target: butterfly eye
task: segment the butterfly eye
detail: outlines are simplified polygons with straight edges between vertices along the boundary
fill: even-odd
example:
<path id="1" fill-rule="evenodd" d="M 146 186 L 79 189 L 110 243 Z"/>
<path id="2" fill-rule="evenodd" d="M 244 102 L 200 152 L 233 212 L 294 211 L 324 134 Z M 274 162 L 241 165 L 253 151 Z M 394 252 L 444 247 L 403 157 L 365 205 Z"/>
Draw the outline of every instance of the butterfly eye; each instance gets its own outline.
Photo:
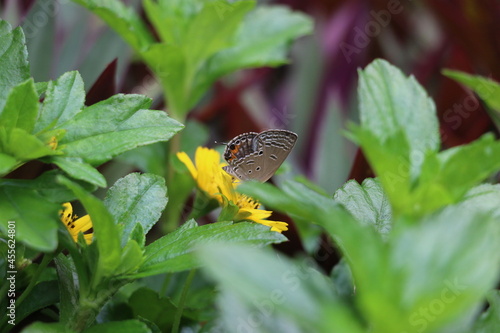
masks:
<path id="1" fill-rule="evenodd" d="M 236 147 L 235 144 L 231 144 L 230 146 L 229 144 L 229 149 L 231 150 L 235 150 Z"/>

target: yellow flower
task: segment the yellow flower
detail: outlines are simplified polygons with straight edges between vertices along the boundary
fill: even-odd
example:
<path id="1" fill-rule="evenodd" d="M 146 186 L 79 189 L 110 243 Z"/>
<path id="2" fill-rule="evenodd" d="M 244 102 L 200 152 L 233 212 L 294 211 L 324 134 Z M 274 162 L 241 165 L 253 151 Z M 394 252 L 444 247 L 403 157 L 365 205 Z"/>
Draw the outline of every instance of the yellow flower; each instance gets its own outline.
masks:
<path id="1" fill-rule="evenodd" d="M 56 150 L 58 145 L 58 141 L 56 136 L 52 136 L 49 141 L 48 144 L 48 145 L 52 150 Z"/>
<path id="2" fill-rule="evenodd" d="M 236 221 L 247 220 L 270 226 L 272 231 L 282 232 L 288 230 L 287 223 L 278 221 L 270 221 L 265 219 L 270 216 L 273 212 L 259 209 L 260 205 L 256 200 L 252 198 L 237 192 L 236 189 L 239 183 L 234 181 L 232 176 L 225 172 L 222 168 L 226 164 L 221 162 L 220 154 L 215 150 L 203 147 L 198 147 L 195 153 L 195 162 L 194 164 L 185 152 L 176 153 L 179 160 L 185 164 L 197 184 L 198 188 L 204 192 L 209 197 L 218 201 L 220 206 L 226 205 L 225 199 L 240 207 L 235 219 Z"/>
<path id="3" fill-rule="evenodd" d="M 63 209 L 59 211 L 60 218 L 63 223 L 66 227 L 75 242 L 77 242 L 79 233 L 82 232 L 85 240 L 88 245 L 92 242 L 93 235 L 92 222 L 89 215 L 85 215 L 80 218 L 75 214 L 73 216 L 73 209 L 71 203 L 68 202 L 63 204 L 62 203 Z"/>

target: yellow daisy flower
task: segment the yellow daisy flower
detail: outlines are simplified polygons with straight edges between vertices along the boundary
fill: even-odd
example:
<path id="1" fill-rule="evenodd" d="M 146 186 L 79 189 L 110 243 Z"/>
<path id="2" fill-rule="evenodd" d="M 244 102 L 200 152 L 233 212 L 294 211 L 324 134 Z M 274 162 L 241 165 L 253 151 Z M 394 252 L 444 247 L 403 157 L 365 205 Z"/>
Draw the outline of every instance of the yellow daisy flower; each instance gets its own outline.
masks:
<path id="1" fill-rule="evenodd" d="M 61 205 L 64 207 L 59 212 L 60 218 L 63 223 L 66 227 L 75 242 L 77 242 L 79 233 L 82 232 L 85 240 L 88 245 L 92 242 L 93 235 L 92 222 L 88 214 L 78 218 L 77 214 L 73 215 L 73 209 L 71 203 L 67 202 Z"/>
<path id="2" fill-rule="evenodd" d="M 203 147 L 198 147 L 195 153 L 195 164 L 185 152 L 178 152 L 177 156 L 181 162 L 185 164 L 197 184 L 198 188 L 204 192 L 207 196 L 218 201 L 220 206 L 228 205 L 224 198 L 239 207 L 238 212 L 235 217 L 235 221 L 249 220 L 258 223 L 270 226 L 272 231 L 282 232 L 288 230 L 287 223 L 278 221 L 270 221 L 265 219 L 270 216 L 273 212 L 259 209 L 260 205 L 256 200 L 252 198 L 237 192 L 236 189 L 239 183 L 234 181 L 232 177 L 221 168 L 227 164 L 221 162 L 220 154 L 215 150 Z"/>

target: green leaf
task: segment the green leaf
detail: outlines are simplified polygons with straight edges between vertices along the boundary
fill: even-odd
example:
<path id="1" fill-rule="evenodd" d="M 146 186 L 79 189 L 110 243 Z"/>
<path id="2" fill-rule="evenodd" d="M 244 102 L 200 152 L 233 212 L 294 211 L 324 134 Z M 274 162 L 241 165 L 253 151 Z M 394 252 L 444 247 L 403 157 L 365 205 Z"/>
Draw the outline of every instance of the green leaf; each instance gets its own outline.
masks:
<path id="1" fill-rule="evenodd" d="M 13 128 L 10 130 L 5 129 L 4 127 L 0 127 L 0 152 L 6 153 L 16 158 L 20 162 L 39 158 L 45 156 L 59 154 L 61 153 L 53 150 L 45 143 L 35 136 L 28 133 L 24 130 L 20 128 Z"/>
<path id="2" fill-rule="evenodd" d="M 147 0 L 143 1 L 144 8 L 149 20 L 151 21 L 160 36 L 162 41 L 168 44 L 178 45 L 182 43 L 187 30 L 189 28 L 190 18 L 197 14 L 203 7 L 206 1 L 204 0 L 192 0 L 188 1 L 178 0 L 165 1 Z M 216 3 L 225 3 L 221 0 Z M 230 7 L 230 5 L 226 3 Z"/>
<path id="3" fill-rule="evenodd" d="M 348 299 L 350 299 L 354 296 L 355 292 L 355 287 L 353 278 L 352 273 L 345 258 L 342 258 L 338 264 L 334 266 L 332 270 L 330 275 L 336 289 L 338 295 Z"/>
<path id="4" fill-rule="evenodd" d="M 167 189 L 165 185 L 165 181 L 162 177 L 151 174 L 146 174 L 132 173 L 118 180 L 109 190 L 104 201 L 106 206 L 118 224 L 123 226 L 121 240 L 122 246 L 126 244 L 130 238 L 131 234 L 137 223 L 141 225 L 145 235 L 159 219 L 168 201 L 167 194 Z"/>
<path id="5" fill-rule="evenodd" d="M 216 54 L 209 62 L 206 73 L 203 73 L 204 77 L 204 84 L 209 84 L 219 77 L 239 69 L 244 68 L 267 66 L 275 66 L 283 64 L 288 61 L 287 53 L 290 42 L 299 37 L 311 33 L 313 29 L 312 20 L 303 14 L 296 12 L 292 12 L 289 8 L 282 6 L 260 6 L 246 16 L 241 26 L 234 37 L 233 44 L 231 47 Z"/>
<path id="6" fill-rule="evenodd" d="M 44 82 L 35 82 L 35 88 L 37 92 L 38 96 L 40 96 L 46 92 L 48 87 L 51 82 L 52 81 L 48 81 Z"/>
<path id="7" fill-rule="evenodd" d="M 361 185 L 354 180 L 349 181 L 343 186 L 335 192 L 334 199 L 341 204 L 359 221 L 365 224 L 374 226 L 377 231 L 384 236 L 387 236 L 391 229 L 392 221 L 392 213 L 390 204 L 379 182 L 376 179 L 366 178 Z"/>
<path id="8" fill-rule="evenodd" d="M 130 319 L 131 320 L 126 320 L 104 323 L 95 325 L 82 332 L 87 333 L 107 333 L 111 332 L 132 333 L 150 333 L 151 331 L 146 324 L 138 320 Z"/>
<path id="9" fill-rule="evenodd" d="M 221 241 L 259 246 L 263 246 L 274 243 L 280 243 L 286 240 L 285 236 L 279 233 L 270 230 L 270 228 L 256 223 L 243 222 L 234 224 L 230 222 L 219 222 L 207 225 L 199 226 L 194 220 L 190 220 L 173 232 L 159 239 L 146 247 L 145 254 L 145 260 L 138 273 L 133 277 L 146 276 L 168 272 L 174 272 L 191 269 L 199 266 L 200 264 L 194 255 L 194 250 L 203 244 L 211 243 Z"/>
<path id="10" fill-rule="evenodd" d="M 274 326 L 275 321 L 281 322 L 287 319 L 287 327 L 294 327 L 289 331 L 300 332 L 364 332 L 354 313 L 350 311 L 346 305 L 341 303 L 330 280 L 314 268 L 309 266 L 307 259 L 292 261 L 282 256 L 277 257 L 277 253 L 239 246 L 223 244 L 201 247 L 196 253 L 205 264 L 204 269 L 217 281 L 223 294 L 235 297 L 230 304 L 226 299 L 219 303 L 223 310 L 223 318 L 229 332 L 234 327 L 251 331 L 255 320 L 248 319 L 248 314 L 252 314 L 259 319 L 259 332 L 281 331 Z M 245 311 L 237 311 L 237 307 L 243 306 Z"/>
<path id="11" fill-rule="evenodd" d="M 231 201 L 230 200 L 229 202 L 227 198 L 223 196 L 224 205 L 223 206 L 219 215 L 217 219 L 217 221 L 232 221 L 236 220 L 240 207 L 235 204 Z M 242 220 L 244 219 L 243 217 Z"/>
<path id="12" fill-rule="evenodd" d="M 424 330 L 435 331 L 461 323 L 465 325 L 470 324 L 470 313 L 475 311 L 481 306 L 485 293 L 496 285 L 499 269 L 495 263 L 500 259 L 500 226 L 490 211 L 476 208 L 472 203 L 465 202 L 455 206 L 450 206 L 436 214 L 424 218 L 420 223 L 402 227 L 394 234 L 386 251 L 378 252 L 380 266 L 372 271 L 363 270 L 356 264 L 353 257 L 352 266 L 361 306 L 369 319 L 379 331 L 399 331 Z M 361 248 L 366 253 L 374 250 L 364 246 L 362 242 L 353 242 L 348 246 Z M 432 310 L 433 320 L 429 321 L 425 314 Z M 439 306 L 440 312 L 434 311 Z M 389 317 L 393 320 L 383 320 Z"/>
<path id="13" fill-rule="evenodd" d="M 500 84 L 490 79 L 483 77 L 470 75 L 459 71 L 447 70 L 443 70 L 443 74 L 466 86 L 474 91 L 485 103 L 488 107 L 488 112 L 498 129 L 500 126 L 500 100 L 499 96 L 500 92 Z"/>
<path id="14" fill-rule="evenodd" d="M 500 291 L 496 290 L 489 292 L 487 297 L 489 305 L 489 308 L 484 312 L 481 315 L 477 320 L 473 328 L 472 333 L 485 333 L 496 332 L 500 331 Z"/>
<path id="15" fill-rule="evenodd" d="M 129 298 L 128 303 L 132 308 L 134 317 L 144 318 L 151 322 L 155 323 L 160 328 L 162 332 L 169 332 L 171 328 L 177 308 L 169 298 L 160 297 L 156 292 L 148 288 L 144 287 L 136 290 Z"/>
<path id="16" fill-rule="evenodd" d="M 189 100 L 189 84 L 187 81 L 188 73 L 186 60 L 184 54 L 184 50 L 180 47 L 175 45 L 155 43 L 148 50 L 142 53 L 145 61 L 150 68 L 154 68 L 156 76 L 158 77 L 168 98 L 168 106 L 174 115 L 186 113 L 189 109 L 190 104 L 196 103 L 196 101 Z"/>
<path id="17" fill-rule="evenodd" d="M 396 215 L 415 204 L 411 201 L 409 193 L 413 183 L 418 178 L 425 156 L 430 152 L 437 152 L 440 144 L 435 106 L 424 90 L 412 76 L 408 78 L 398 69 L 383 60 L 375 60 L 362 71 L 359 71 L 360 81 L 358 89 L 358 94 L 361 123 L 360 127 L 351 126 L 352 134 L 362 148 L 376 174 L 379 178 L 393 206 Z"/>
<path id="18" fill-rule="evenodd" d="M 34 322 L 34 323 L 25 328 L 22 332 L 25 333 L 58 333 L 62 332 L 69 333 L 73 333 L 74 331 L 69 330 L 61 323 L 52 323 L 38 322 Z"/>
<path id="19" fill-rule="evenodd" d="M 229 46 L 237 28 L 241 23 L 243 17 L 254 5 L 254 1 L 238 1 L 231 4 L 221 1 L 205 2 L 203 7 L 185 19 L 184 25 L 181 24 L 181 28 L 176 28 L 182 35 L 178 37 L 179 44 L 164 43 L 152 45 L 143 55 L 148 64 L 159 77 L 167 93 L 169 104 L 174 114 L 185 114 L 191 107 L 195 105 L 208 86 L 203 87 L 203 91 L 196 92 L 193 97 L 194 82 L 198 72 L 209 57 L 218 51 Z M 156 6 L 150 3 L 146 7 L 148 13 L 160 26 L 159 30 L 164 31 L 162 17 L 169 16 L 168 14 L 155 14 L 151 12 L 156 9 L 168 10 L 162 6 Z M 218 3 L 225 3 L 230 9 L 221 18 Z"/>
<path id="20" fill-rule="evenodd" d="M 97 0 L 71 0 L 88 9 L 103 20 L 112 28 L 130 45 L 137 51 L 145 50 L 154 40 L 154 38 L 137 13 L 134 9 L 126 7 L 125 4 L 117 0 L 109 0 L 105 1 Z"/>
<path id="21" fill-rule="evenodd" d="M 384 61 L 376 60 L 364 70 L 360 72 L 359 96 L 361 113 L 361 126 L 351 125 L 352 137 L 359 143 L 378 177 L 391 203 L 394 215 L 420 216 L 461 200 L 464 194 L 472 187 L 500 168 L 498 146 L 489 135 L 468 145 L 454 148 L 438 154 L 439 142 L 434 104 L 413 77 L 406 78 L 401 72 Z"/>
<path id="22" fill-rule="evenodd" d="M 481 99 L 485 102 L 487 106 L 493 110 L 500 112 L 500 84 L 490 79 L 484 77 L 472 75 L 459 71 L 445 69 L 443 72 L 444 75 L 466 86 L 471 89 L 478 94 Z"/>
<path id="23" fill-rule="evenodd" d="M 57 126 L 67 130 L 66 136 L 60 141 L 61 145 L 66 144 L 64 150 L 68 156 L 80 157 L 92 165 L 98 165 L 121 153 L 139 146 L 168 140 L 176 133 L 182 129 L 183 125 L 170 118 L 163 111 L 145 110 L 151 105 L 151 100 L 145 96 L 137 95 L 126 95 L 118 94 L 106 100 L 93 105 L 84 109 L 74 117 L 65 123 Z"/>
<path id="24" fill-rule="evenodd" d="M 202 62 L 220 50 L 229 46 L 233 39 L 235 32 L 242 22 L 244 15 L 252 9 L 255 5 L 255 1 L 250 1 L 242 0 L 232 3 L 228 3 L 223 0 L 218 0 L 211 3 L 207 2 L 200 12 L 192 18 L 190 24 L 187 28 L 183 41 L 183 50 L 184 48 L 188 68 L 188 72 L 192 75 L 197 71 Z M 228 5 L 226 12 L 221 15 L 219 3 Z"/>
<path id="25" fill-rule="evenodd" d="M 363 151 L 379 179 L 392 205 L 394 215 L 397 215 L 414 206 L 411 197 L 411 193 L 412 181 L 410 171 L 410 159 L 409 146 L 402 130 L 397 131 L 394 135 L 383 142 L 375 134 L 370 131 L 351 125 L 350 127 Z"/>
<path id="26" fill-rule="evenodd" d="M 312 190 L 305 185 L 301 183 L 293 181 L 284 181 L 282 190 L 268 183 L 253 182 L 245 182 L 238 187 L 238 191 L 248 195 L 262 202 L 267 208 L 274 209 L 284 212 L 293 217 L 297 216 L 301 218 L 294 221 L 298 223 L 309 221 L 324 226 L 326 222 L 334 215 L 337 219 L 348 218 L 352 219 L 339 203 L 335 202 L 332 198 Z"/>
<path id="27" fill-rule="evenodd" d="M 126 152 L 118 156 L 117 159 L 133 166 L 137 168 L 141 171 L 161 175 L 166 174 L 168 165 L 168 147 L 166 143 L 162 142 L 151 144 L 146 146 L 142 146 Z M 182 133 L 185 133 L 184 129 Z M 184 139 L 184 134 L 182 136 Z"/>
<path id="28" fill-rule="evenodd" d="M 136 223 L 134 227 L 130 233 L 129 239 L 134 241 L 142 248 L 144 248 L 146 240 L 145 233 L 141 224 L 140 222 Z"/>
<path id="29" fill-rule="evenodd" d="M 36 250 L 46 252 L 54 251 L 57 246 L 58 212 L 60 205 L 48 201 L 34 190 L 28 189 L 13 185 L 4 184 L 0 184 L 0 225 L 2 232 L 6 233 L 7 229 L 7 221 L 15 221 L 16 240 L 22 242 L 28 246 Z"/>
<path id="30" fill-rule="evenodd" d="M 44 173 L 38 177 L 30 180 L 12 179 L 5 179 L 0 181 L 0 185 L 2 184 L 14 186 L 30 190 L 34 190 L 46 200 L 59 205 L 62 202 L 66 202 L 74 200 L 76 197 L 67 187 L 57 182 L 57 177 L 62 176 L 62 171 L 58 170 L 51 170 Z M 95 190 L 97 186 L 81 181 L 76 181 L 80 186 L 84 187 L 86 191 L 91 192 Z"/>
<path id="31" fill-rule="evenodd" d="M 76 157 L 71 157 L 53 156 L 48 159 L 48 163 L 53 163 L 55 164 L 64 171 L 70 176 L 76 179 L 82 180 L 94 185 L 101 187 L 107 187 L 106 180 L 102 174 L 96 169 L 90 165 L 86 163 L 80 158 Z"/>
<path id="32" fill-rule="evenodd" d="M 500 226 L 497 222 L 500 215 L 500 186 L 482 186 L 468 193 L 464 202 L 447 207 L 410 224 L 402 216 L 394 222 L 395 229 L 388 235 L 388 240 L 384 243 L 374 230 L 338 211 L 332 203 L 321 201 L 321 197 L 309 189 L 290 182 L 285 184 L 285 191 L 269 190 L 266 184 L 244 184 L 239 187 L 265 204 L 287 213 L 297 214 L 302 218 L 310 218 L 322 225 L 342 250 L 349 263 L 355 281 L 357 298 L 361 313 L 373 331 L 392 332 L 423 330 L 436 331 L 444 327 L 453 328 L 453 324 L 470 325 L 471 314 L 479 307 L 486 292 L 495 286 L 500 269 L 495 263 L 500 260 Z M 440 310 L 434 313 L 432 322 L 424 315 L 438 305 Z"/>
<path id="33" fill-rule="evenodd" d="M 3 109 L 0 109 L 0 126 L 3 126 L 8 129 L 15 128 L 19 128 L 29 133 L 33 130 L 38 113 L 39 106 L 38 99 L 33 80 L 31 78 L 12 88 L 7 96 L 7 100 Z"/>
<path id="34" fill-rule="evenodd" d="M 119 231 L 113 220 L 112 216 L 101 201 L 87 192 L 77 184 L 64 177 L 61 176 L 57 178 L 59 182 L 69 188 L 81 202 L 91 218 L 93 226 L 94 242 L 97 242 L 97 246 L 99 253 L 95 283 L 98 283 L 101 278 L 114 275 L 115 269 L 119 266 L 122 253 L 120 245 Z"/>
<path id="35" fill-rule="evenodd" d="M 413 76 L 407 77 L 397 68 L 391 65 L 387 61 L 379 59 L 374 61 L 363 70 L 359 70 L 359 83 L 358 92 L 361 126 L 365 130 L 369 130 L 382 142 L 388 140 L 402 130 L 409 147 L 410 161 L 410 167 L 412 178 L 417 177 L 422 161 L 422 156 L 428 151 L 437 151 L 440 147 L 440 141 L 435 107 L 434 103 Z"/>
<path id="36" fill-rule="evenodd" d="M 286 52 L 290 43 L 293 39 L 312 31 L 311 21 L 301 14 L 291 12 L 283 7 L 261 7 L 250 13 L 255 1 L 238 1 L 230 3 L 224 0 L 205 2 L 156 2 L 145 1 L 146 12 L 162 38 L 162 43 L 153 44 L 143 55 L 149 67 L 154 69 L 161 82 L 168 97 L 170 108 L 174 114 L 181 115 L 190 110 L 199 100 L 215 80 L 224 75 L 239 69 L 262 66 L 276 66 L 287 62 Z"/>
<path id="37" fill-rule="evenodd" d="M 11 31 L 11 26 L 6 21 L 0 20 L 0 62 L 3 66 L 0 66 L 0 110 L 3 109 L 11 89 L 24 81 L 29 80 L 30 74 L 27 49 L 26 49 L 24 33 L 20 27 L 19 27 Z"/>
<path id="38" fill-rule="evenodd" d="M 39 132 L 46 129 L 55 127 L 71 119 L 84 107 L 85 93 L 83 80 L 77 71 L 72 71 L 64 74 L 54 82 L 49 82 L 43 103 L 40 113 L 40 116 L 36 124 L 35 130 Z"/>
<path id="39" fill-rule="evenodd" d="M 1 176 L 5 175 L 15 168 L 18 163 L 18 161 L 13 157 L 3 153 L 0 153 L 0 176 Z"/>
<path id="40" fill-rule="evenodd" d="M 492 135 L 487 134 L 479 139 L 469 144 L 452 148 L 442 152 L 437 155 L 430 155 L 426 157 L 419 186 L 415 191 L 415 196 L 417 201 L 422 203 L 420 209 L 424 211 L 431 211 L 440 207 L 446 204 L 455 203 L 462 199 L 465 193 L 471 188 L 484 180 L 494 172 L 500 170 L 500 142 L 494 140 Z"/>
<path id="41" fill-rule="evenodd" d="M 28 296 L 23 302 L 16 310 L 16 322 L 19 322 L 30 314 L 59 302 L 59 286 L 58 281 L 53 280 L 51 281 L 44 281 L 37 283 Z"/>
<path id="42" fill-rule="evenodd" d="M 141 265 L 143 260 L 143 251 L 141 246 L 134 240 L 130 240 L 123 249 L 121 257 L 120 264 L 116 270 L 114 275 L 118 276 L 132 273 L 136 272 Z"/>
<path id="43" fill-rule="evenodd" d="M 54 260 L 57 272 L 59 283 L 59 291 L 60 307 L 59 319 L 61 323 L 67 324 L 72 317 L 74 309 L 78 309 L 79 305 L 78 281 L 76 281 L 75 276 L 76 269 L 71 256 L 66 256 L 60 253 Z"/>
<path id="44" fill-rule="evenodd" d="M 208 60 L 208 64 L 201 70 L 192 93 L 192 99 L 198 101 L 210 86 L 219 78 L 239 69 L 269 66 L 274 67 L 288 62 L 287 52 L 290 44 L 294 39 L 312 32 L 313 26 L 311 19 L 304 15 L 290 10 L 286 7 L 272 6 L 259 6 L 253 11 L 248 13 L 233 38 L 231 46 L 215 54 Z M 220 11 L 225 22 L 228 15 L 233 13 L 228 9 L 224 8 Z"/>

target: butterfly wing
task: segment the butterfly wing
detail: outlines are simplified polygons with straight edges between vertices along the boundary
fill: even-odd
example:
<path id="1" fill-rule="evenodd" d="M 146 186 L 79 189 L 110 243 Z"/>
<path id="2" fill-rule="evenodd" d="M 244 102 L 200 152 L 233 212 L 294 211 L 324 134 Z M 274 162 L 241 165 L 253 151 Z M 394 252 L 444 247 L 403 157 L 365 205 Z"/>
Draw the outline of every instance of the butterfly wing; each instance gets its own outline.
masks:
<path id="1" fill-rule="evenodd" d="M 258 134 L 254 132 L 241 134 L 229 142 L 225 151 L 224 156 L 229 165 L 223 168 L 228 173 L 244 181 L 252 179 L 264 182 L 271 178 L 279 167 L 288 156 L 297 139 L 297 135 L 291 131 L 283 130 L 267 130 Z"/>
<path id="2" fill-rule="evenodd" d="M 254 152 L 253 147 L 253 142 L 258 133 L 254 132 L 247 132 L 249 133 L 244 133 L 237 136 L 227 143 L 224 153 L 224 157 L 228 164 L 229 165 L 222 168 L 231 175 L 242 180 L 246 180 L 248 179 L 243 171 L 240 166 L 247 158 L 249 156 Z"/>
<path id="3" fill-rule="evenodd" d="M 254 138 L 259 134 L 255 132 L 247 132 L 249 133 L 244 133 L 237 136 L 228 142 L 225 149 L 224 153 L 224 157 L 228 164 L 236 160 L 244 158 L 254 152 L 253 144 Z"/>
<path id="4" fill-rule="evenodd" d="M 297 134 L 287 130 L 268 130 L 260 133 L 255 139 L 257 153 L 259 157 L 256 161 L 261 167 L 251 178 L 264 182 L 271 178 L 287 157 L 295 145 L 297 138 Z"/>

